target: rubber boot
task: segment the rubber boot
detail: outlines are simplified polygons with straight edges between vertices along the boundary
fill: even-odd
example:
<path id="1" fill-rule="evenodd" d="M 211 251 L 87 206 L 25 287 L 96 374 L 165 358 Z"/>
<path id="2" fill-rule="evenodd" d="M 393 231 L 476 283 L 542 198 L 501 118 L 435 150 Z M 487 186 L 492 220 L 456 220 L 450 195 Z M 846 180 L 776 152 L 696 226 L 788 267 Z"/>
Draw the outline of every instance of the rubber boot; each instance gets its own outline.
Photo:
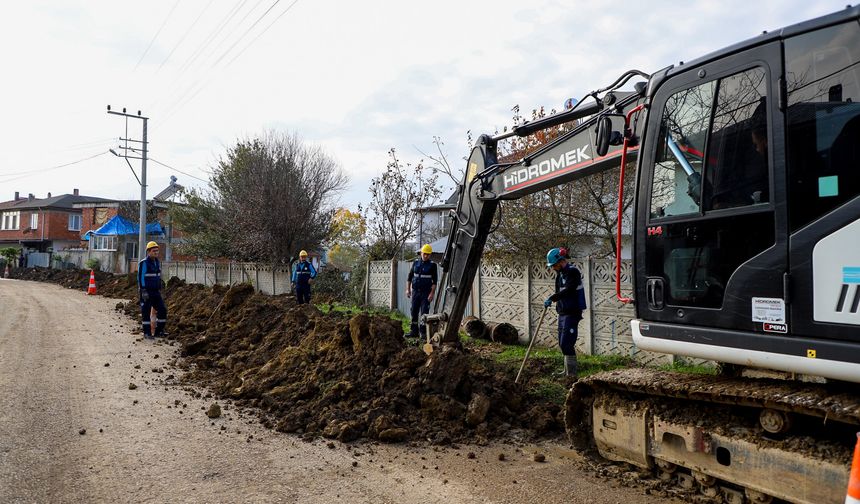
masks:
<path id="1" fill-rule="evenodd" d="M 576 355 L 565 355 L 564 358 L 565 367 L 565 371 L 567 376 L 574 379 L 578 379 L 578 364 L 577 360 Z"/>

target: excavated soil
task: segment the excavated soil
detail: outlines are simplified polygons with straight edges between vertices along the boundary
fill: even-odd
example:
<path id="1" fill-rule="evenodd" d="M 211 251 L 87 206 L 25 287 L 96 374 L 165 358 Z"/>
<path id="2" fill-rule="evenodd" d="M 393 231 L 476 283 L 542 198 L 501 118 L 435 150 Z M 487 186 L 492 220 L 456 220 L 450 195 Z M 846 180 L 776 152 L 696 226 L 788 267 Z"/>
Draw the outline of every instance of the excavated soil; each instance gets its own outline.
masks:
<path id="1" fill-rule="evenodd" d="M 527 367 L 524 383 L 514 385 L 510 370 L 467 350 L 444 348 L 428 357 L 421 349 L 407 345 L 400 322 L 363 313 L 323 312 L 311 305 L 297 305 L 291 295 L 272 296 L 257 294 L 251 285 L 203 287 L 172 278 L 162 292 L 169 309 L 168 338 L 179 344 L 182 357 L 177 364 L 186 371 L 183 379 L 187 384 L 207 387 L 217 396 L 255 409 L 266 426 L 311 438 L 319 436 L 347 441 L 365 438 L 389 442 L 407 441 L 438 444 L 470 442 L 480 444 L 502 436 L 522 440 L 560 436 L 563 428 L 561 407 L 527 392 L 530 381 L 544 373 L 539 367 Z M 98 272 L 96 278 L 100 295 L 130 299 L 116 308 L 139 320 L 134 276 L 115 276 Z M 74 270 L 27 269 L 14 271 L 15 278 L 50 282 L 85 291 L 90 271 Z"/>
<path id="2" fill-rule="evenodd" d="M 70 289 L 86 291 L 89 284 L 90 270 L 67 269 L 63 270 L 37 267 L 35 268 L 10 268 L 10 278 L 24 280 L 54 283 Z M 129 298 L 137 294 L 136 278 L 133 274 L 127 275 L 115 275 L 99 271 L 94 271 L 98 295 L 115 298 Z"/>
<path id="3" fill-rule="evenodd" d="M 206 385 L 218 395 L 259 409 L 263 423 L 282 431 L 349 441 L 364 437 L 389 442 L 412 440 L 444 444 L 455 442 L 477 442 L 511 434 L 527 437 L 561 434 L 560 407 L 527 395 L 524 389 L 489 362 L 461 350 L 446 347 L 428 357 L 417 347 L 406 346 L 401 324 L 386 317 L 334 312 L 324 314 L 314 306 L 295 304 L 291 296 L 260 296 L 248 285 L 206 288 L 171 279 L 164 293 L 171 309 L 170 320 L 182 348 L 182 366 L 188 369 L 185 380 Z M 128 304 L 125 311 L 135 313 L 136 305 Z"/>

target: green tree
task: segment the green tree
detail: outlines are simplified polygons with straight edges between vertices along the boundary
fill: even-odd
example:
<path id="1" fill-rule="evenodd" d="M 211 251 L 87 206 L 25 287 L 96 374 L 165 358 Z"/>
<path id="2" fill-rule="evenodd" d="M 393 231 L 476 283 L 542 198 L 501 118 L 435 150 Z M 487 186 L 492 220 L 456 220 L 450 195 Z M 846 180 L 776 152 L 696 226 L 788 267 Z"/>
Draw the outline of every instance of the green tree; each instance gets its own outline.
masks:
<path id="1" fill-rule="evenodd" d="M 183 231 L 186 243 L 179 248 L 181 252 L 196 255 L 223 257 L 245 261 L 289 262 L 302 249 L 317 249 L 328 235 L 337 197 L 348 184 L 348 178 L 335 160 L 318 147 L 304 144 L 297 135 L 269 132 L 257 138 L 241 140 L 226 153 L 213 169 L 209 191 L 192 191 L 187 196 L 187 206 L 174 209 L 173 216 L 175 226 Z"/>
<path id="2" fill-rule="evenodd" d="M 333 215 L 330 234 L 327 240 L 328 244 L 328 263 L 343 271 L 349 271 L 357 264 L 362 252 L 362 244 L 366 234 L 367 226 L 364 217 L 358 212 L 354 212 L 344 208 L 339 208 Z"/>

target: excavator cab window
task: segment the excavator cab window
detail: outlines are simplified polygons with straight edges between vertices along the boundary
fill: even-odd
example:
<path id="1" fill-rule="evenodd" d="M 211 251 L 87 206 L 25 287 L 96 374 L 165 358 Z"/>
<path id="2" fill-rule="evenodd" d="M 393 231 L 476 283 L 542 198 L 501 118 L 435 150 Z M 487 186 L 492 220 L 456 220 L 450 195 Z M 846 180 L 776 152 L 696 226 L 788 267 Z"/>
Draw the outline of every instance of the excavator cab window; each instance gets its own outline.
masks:
<path id="1" fill-rule="evenodd" d="M 788 143 L 789 190 L 790 194 L 789 223 L 793 232 L 857 196 L 860 190 L 860 92 L 860 25 L 855 21 L 789 38 L 785 43 L 786 83 L 788 94 L 788 107 L 786 112 Z"/>
<path id="2" fill-rule="evenodd" d="M 688 179 L 700 176 L 702 169 L 703 154 L 711 117 L 711 111 L 716 83 L 713 81 L 708 83 L 681 91 L 671 96 L 666 104 L 661 124 L 661 132 L 660 151 L 657 155 L 652 181 L 651 218 L 661 218 L 696 213 L 700 210 L 698 188 L 694 187 L 692 192 Z"/>
<path id="3" fill-rule="evenodd" d="M 769 211 L 770 180 L 769 176 L 767 106 L 768 72 L 763 68 L 756 66 L 672 91 L 665 99 L 650 184 L 649 227 L 660 227 L 661 232 L 646 240 L 646 273 L 648 278 L 663 284 L 662 299 L 655 299 L 652 309 L 659 310 L 661 305 L 712 308 L 722 308 L 730 277 L 742 263 L 774 244 L 773 212 Z"/>

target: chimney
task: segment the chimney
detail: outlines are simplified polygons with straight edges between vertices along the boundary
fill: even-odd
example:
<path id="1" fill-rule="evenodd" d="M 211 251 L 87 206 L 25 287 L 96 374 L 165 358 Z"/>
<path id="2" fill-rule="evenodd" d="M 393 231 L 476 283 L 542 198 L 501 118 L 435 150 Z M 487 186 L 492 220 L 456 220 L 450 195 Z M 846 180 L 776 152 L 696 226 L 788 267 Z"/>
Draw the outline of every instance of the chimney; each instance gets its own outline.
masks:
<path id="1" fill-rule="evenodd" d="M 51 198 L 51 194 L 49 191 L 47 194 L 47 198 Z"/>
<path id="2" fill-rule="evenodd" d="M 32 201 L 35 197 L 34 194 L 30 193 L 29 195 L 28 193 L 28 200 Z"/>
<path id="3" fill-rule="evenodd" d="M 75 188 L 73 191 L 73 195 L 76 196 L 80 195 L 79 194 L 79 189 Z"/>
<path id="4" fill-rule="evenodd" d="M 14 199 L 16 202 L 19 198 L 19 193 L 17 190 L 14 194 Z"/>

